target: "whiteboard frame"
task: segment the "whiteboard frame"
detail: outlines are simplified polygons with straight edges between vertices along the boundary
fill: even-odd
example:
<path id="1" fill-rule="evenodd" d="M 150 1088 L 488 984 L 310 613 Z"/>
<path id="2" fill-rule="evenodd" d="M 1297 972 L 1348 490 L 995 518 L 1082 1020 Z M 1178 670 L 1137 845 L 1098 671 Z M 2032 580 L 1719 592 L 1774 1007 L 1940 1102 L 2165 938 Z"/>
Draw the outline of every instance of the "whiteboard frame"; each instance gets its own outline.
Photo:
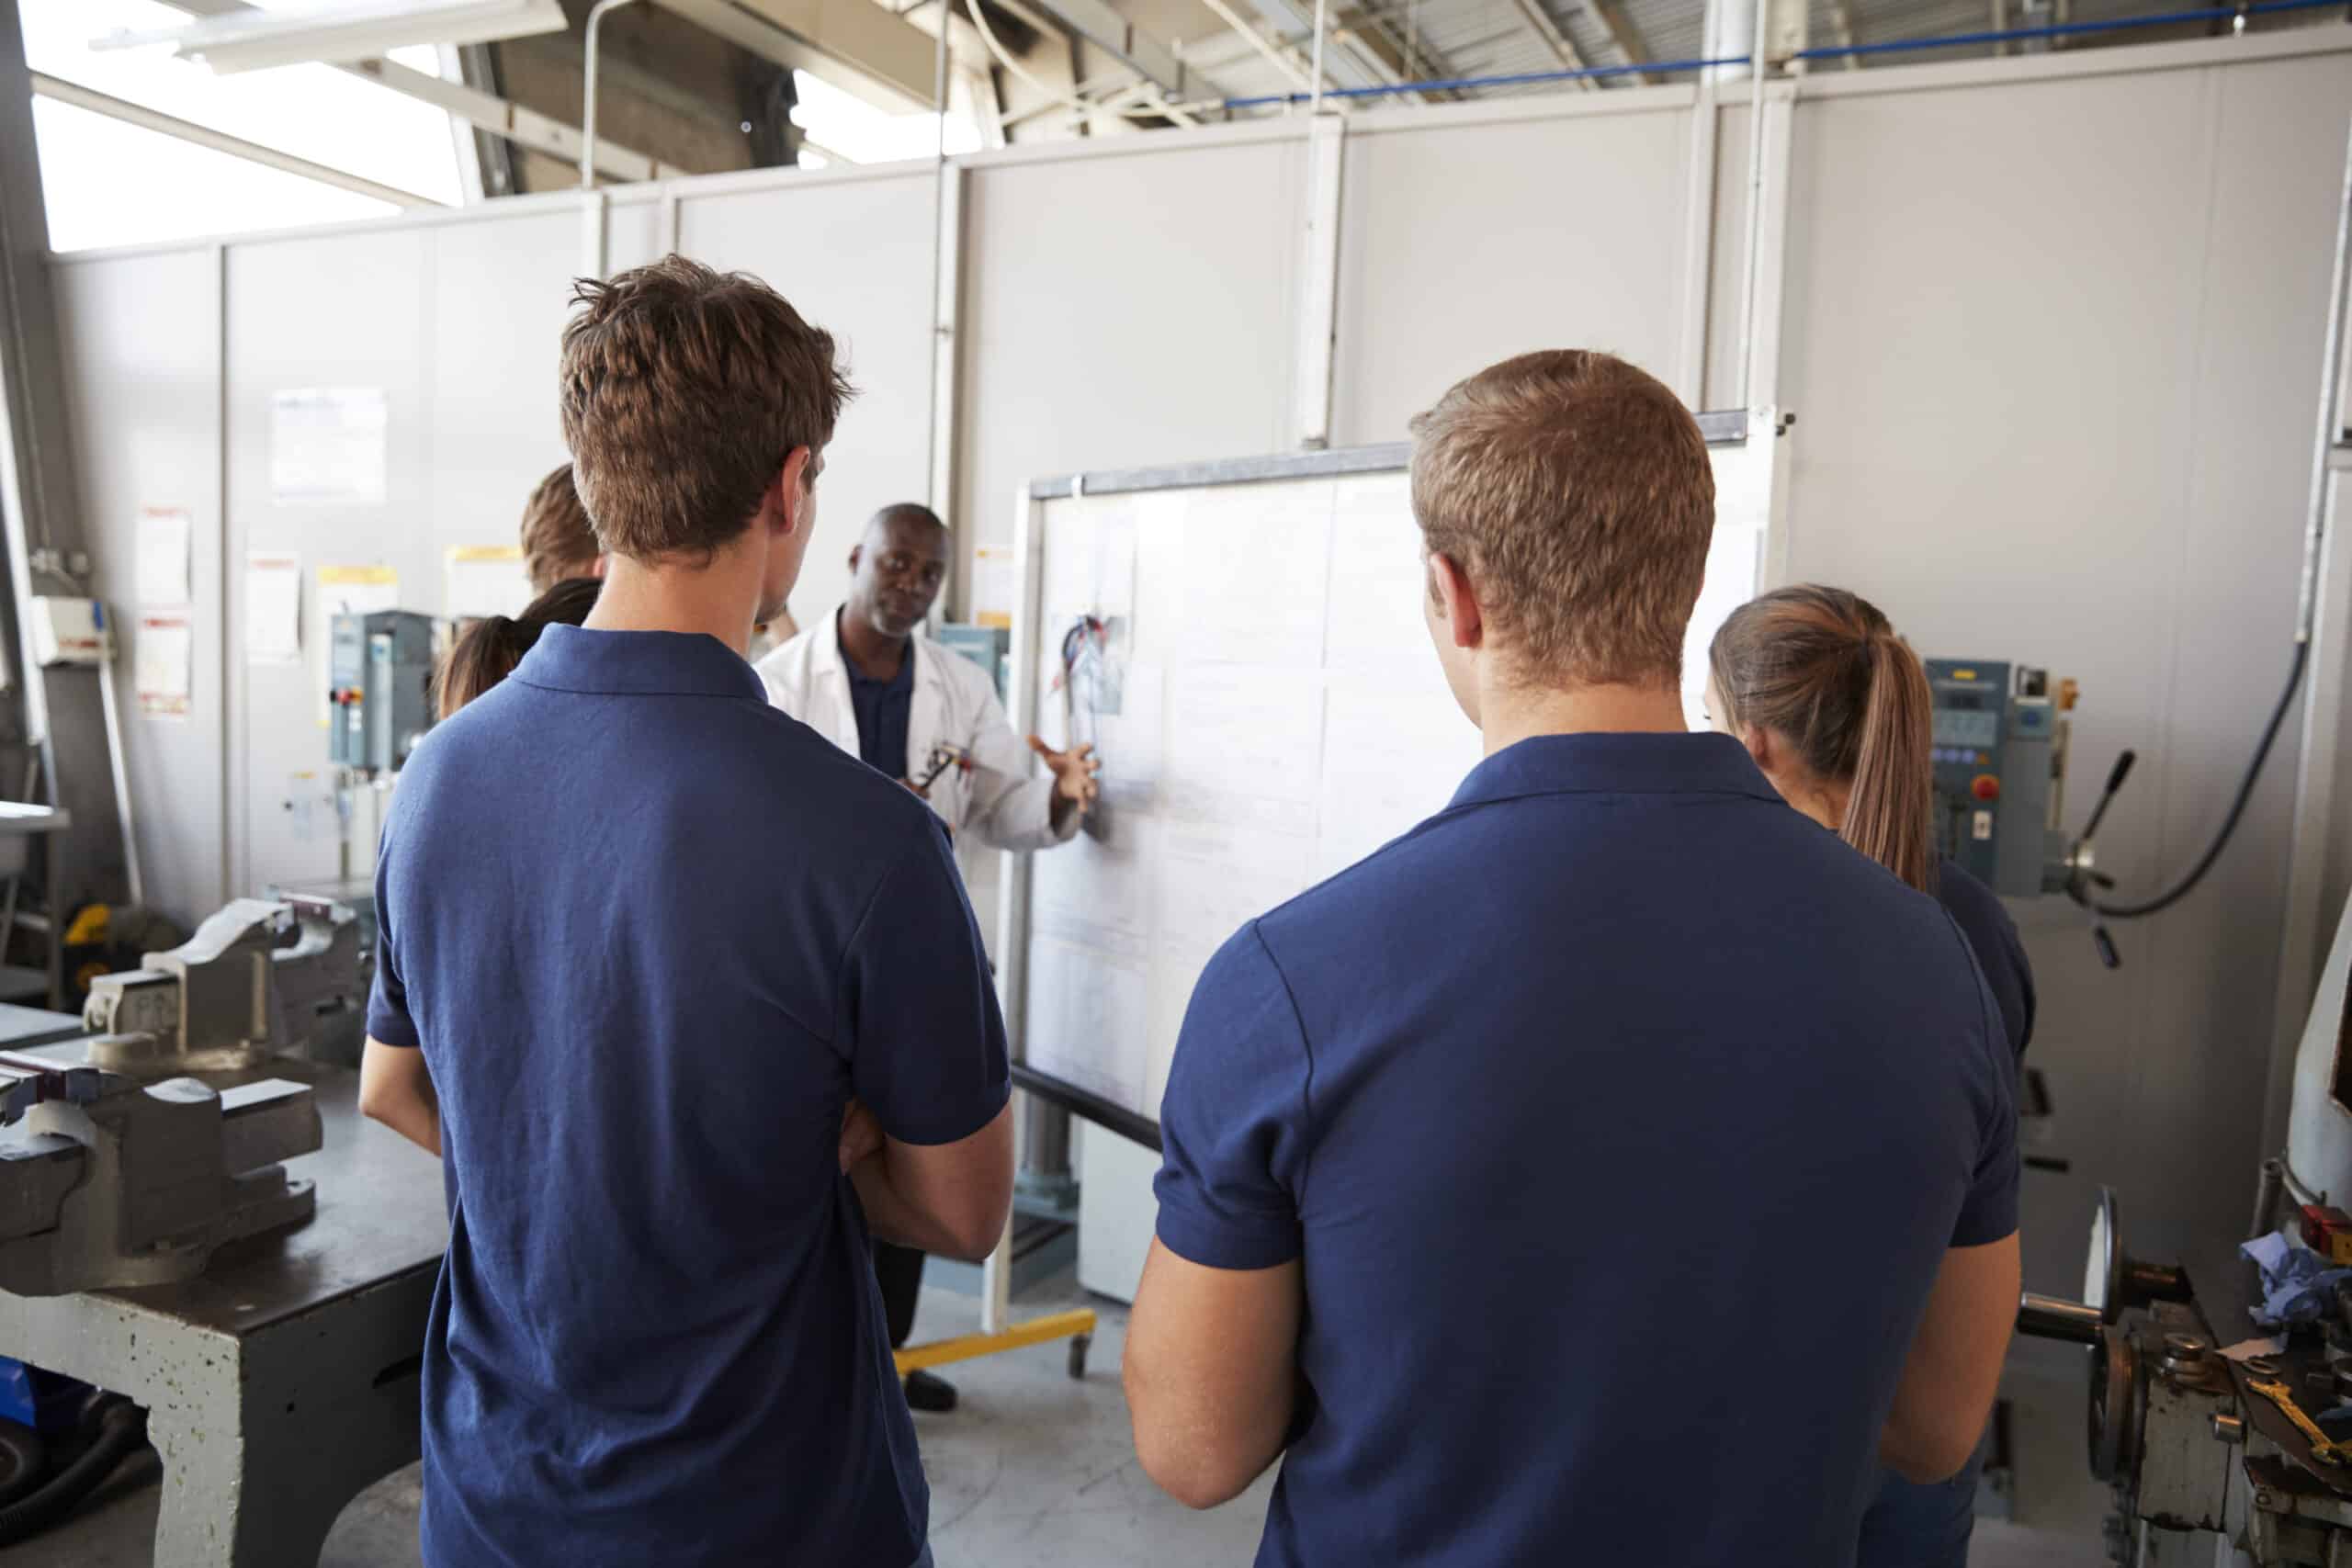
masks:
<path id="1" fill-rule="evenodd" d="M 1017 736 L 1034 732 L 1037 716 L 1036 671 L 1044 562 L 1039 546 L 1043 507 L 1048 502 L 1091 496 L 1404 471 L 1409 468 L 1413 444 L 1406 442 L 1035 479 L 1020 488 L 1015 500 L 1015 607 L 1011 641 L 1011 720 Z M 998 937 L 998 992 L 1012 1060 L 1026 1065 L 1026 998 L 1030 930 L 1031 851 L 1001 852 Z M 1695 414 L 1708 446 L 1745 446 L 1752 436 L 1772 440 L 1775 426 L 1741 410 Z M 1781 513 L 1777 493 L 1769 513 L 1763 560 L 1771 563 Z M 1065 1086 L 1080 1105 L 1091 1097 L 1075 1086 Z M 1113 1130 L 1133 1137 L 1133 1132 L 1110 1121 Z M 1157 1116 L 1138 1119 L 1157 1128 Z"/>

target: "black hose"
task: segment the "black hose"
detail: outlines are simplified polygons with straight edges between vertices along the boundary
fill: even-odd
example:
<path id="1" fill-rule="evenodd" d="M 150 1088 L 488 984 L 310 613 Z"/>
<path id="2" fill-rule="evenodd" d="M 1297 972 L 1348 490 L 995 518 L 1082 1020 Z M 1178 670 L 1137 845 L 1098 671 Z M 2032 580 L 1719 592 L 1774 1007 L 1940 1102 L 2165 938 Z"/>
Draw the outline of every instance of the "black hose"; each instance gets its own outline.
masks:
<path id="1" fill-rule="evenodd" d="M 5 1455 L 7 1466 L 6 1476 L 0 1478 L 0 1507 L 12 1503 L 45 1480 L 48 1465 L 47 1445 L 37 1429 L 13 1420 L 0 1419 L 0 1455 Z"/>
<path id="2" fill-rule="evenodd" d="M 146 1413 L 120 1396 L 107 1396 L 112 1401 L 97 1417 L 98 1432 L 86 1450 L 37 1491 L 0 1509 L 0 1546 L 13 1545 L 55 1524 L 115 1472 L 121 1462 L 145 1442 Z"/>
<path id="3" fill-rule="evenodd" d="M 2302 679 L 2308 660 L 2309 643 L 2297 640 L 2288 678 L 2221 827 L 2197 863 L 2172 886 L 2153 897 L 2131 903 L 2110 904 L 2093 901 L 2090 907 L 2099 914 L 2111 919 L 2139 918 L 2165 910 L 2194 889 L 2214 864 L 2239 824 Z"/>

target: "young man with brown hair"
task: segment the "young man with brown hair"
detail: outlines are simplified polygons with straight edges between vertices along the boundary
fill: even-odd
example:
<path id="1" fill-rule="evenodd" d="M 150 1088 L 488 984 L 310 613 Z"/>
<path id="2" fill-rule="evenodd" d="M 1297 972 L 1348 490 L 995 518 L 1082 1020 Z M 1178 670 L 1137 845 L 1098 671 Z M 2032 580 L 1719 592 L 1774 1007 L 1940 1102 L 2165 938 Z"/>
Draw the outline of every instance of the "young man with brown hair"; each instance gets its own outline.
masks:
<path id="1" fill-rule="evenodd" d="M 1655 378 L 1607 355 L 1558 351 L 1507 360 L 1456 386 L 1414 424 L 1413 503 L 1427 546 L 1426 620 L 1450 686 L 1487 750 L 1447 809 L 1351 870 L 1247 926 L 1214 958 L 1193 996 L 1163 1104 L 1159 1229 L 1131 1320 L 1124 1366 L 1141 1463 L 1174 1496 L 1202 1507 L 1233 1496 L 1284 1451 L 1259 1563 L 1744 1565 L 1850 1563 L 1880 1457 L 1921 1481 L 1956 1472 L 1983 1430 L 2018 1297 L 2015 1125 L 2007 1046 L 1964 939 L 1940 908 L 1786 807 L 1734 739 L 1683 733 L 1678 665 L 1713 526 L 1711 468 L 1696 423 Z"/>
<path id="2" fill-rule="evenodd" d="M 869 1258 L 870 1236 L 977 1258 L 1002 1234 L 1012 1181 L 1006 1045 L 984 952 L 944 835 L 924 804 L 771 707 L 742 654 L 755 621 L 782 604 L 808 547 L 823 452 L 848 391 L 830 339 L 762 283 L 674 258 L 579 288 L 561 356 L 563 425 L 610 570 L 586 627 L 551 626 L 510 677 L 435 729 L 410 763 L 385 833 L 379 874 L 379 950 L 367 1052 L 371 1115 L 439 1134 L 453 1222 L 425 1343 L 424 1550 L 427 1563 L 927 1562 L 927 1488 L 890 1358 Z"/>

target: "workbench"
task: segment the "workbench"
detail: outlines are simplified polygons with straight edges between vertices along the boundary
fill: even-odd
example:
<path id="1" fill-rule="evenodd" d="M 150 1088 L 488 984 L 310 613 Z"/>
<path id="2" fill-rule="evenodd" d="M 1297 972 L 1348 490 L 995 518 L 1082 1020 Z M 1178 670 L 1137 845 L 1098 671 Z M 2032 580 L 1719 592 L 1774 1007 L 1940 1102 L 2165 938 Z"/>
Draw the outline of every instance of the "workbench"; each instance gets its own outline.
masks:
<path id="1" fill-rule="evenodd" d="M 175 1568 L 315 1568 L 330 1526 L 360 1489 L 421 1455 L 419 1373 L 428 1311 L 448 1231 L 439 1161 L 358 1114 L 356 1072 L 282 1058 L 247 1074 L 199 1075 L 218 1089 L 271 1077 L 312 1084 L 324 1134 L 321 1151 L 287 1162 L 289 1176 L 317 1183 L 317 1213 L 305 1225 L 223 1247 L 201 1276 L 175 1284 L 30 1299 L 0 1293 L 0 1353 L 123 1393 L 149 1410 L 149 1433 L 164 1466 L 153 1562 Z M 76 1062 L 83 1048 L 75 1043 L 26 1053 Z"/>

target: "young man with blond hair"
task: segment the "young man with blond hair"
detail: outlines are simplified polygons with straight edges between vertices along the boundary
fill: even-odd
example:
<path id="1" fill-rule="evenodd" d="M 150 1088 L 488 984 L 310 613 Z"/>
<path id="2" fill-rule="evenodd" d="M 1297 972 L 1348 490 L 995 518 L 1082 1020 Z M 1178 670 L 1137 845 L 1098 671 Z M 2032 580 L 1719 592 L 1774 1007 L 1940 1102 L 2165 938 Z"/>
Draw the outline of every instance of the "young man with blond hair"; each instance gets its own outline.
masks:
<path id="1" fill-rule="evenodd" d="M 1416 423 L 1411 497 L 1426 546 L 1426 622 L 1451 688 L 1487 749 L 1448 808 L 1355 867 L 1244 928 L 1213 960 L 1192 998 L 1164 1100 L 1159 1227 L 1131 1321 L 1124 1364 L 1140 1461 L 1177 1498 L 1204 1507 L 1236 1495 L 1283 1454 L 1259 1563 L 1643 1564 L 1649 1568 L 1850 1562 L 1880 1457 L 1920 1481 L 1955 1472 L 1983 1430 L 2018 1297 L 2017 1160 L 2008 1049 L 1964 938 L 1941 908 L 1787 807 L 1734 739 L 1683 732 L 1678 665 L 1713 527 L 1709 456 L 1690 414 L 1653 378 L 1607 355 L 1557 351 L 1508 360 L 1458 384 Z"/>
<path id="2" fill-rule="evenodd" d="M 551 626 L 509 678 L 435 730 L 409 764 L 384 837 L 379 875 L 379 947 L 362 1092 L 368 1111 L 444 1148 L 452 1230 L 424 1345 L 423 1551 L 426 1563 L 927 1562 L 927 1492 L 869 1264 L 870 1237 L 977 1258 L 1002 1234 L 1012 1182 L 1006 1043 L 983 948 L 942 831 L 924 804 L 770 706 L 743 654 L 755 622 L 782 605 L 809 542 L 824 448 L 849 391 L 829 338 L 762 282 L 674 258 L 579 288 L 561 355 L 561 410 L 579 490 L 610 561 L 587 626 Z"/>

